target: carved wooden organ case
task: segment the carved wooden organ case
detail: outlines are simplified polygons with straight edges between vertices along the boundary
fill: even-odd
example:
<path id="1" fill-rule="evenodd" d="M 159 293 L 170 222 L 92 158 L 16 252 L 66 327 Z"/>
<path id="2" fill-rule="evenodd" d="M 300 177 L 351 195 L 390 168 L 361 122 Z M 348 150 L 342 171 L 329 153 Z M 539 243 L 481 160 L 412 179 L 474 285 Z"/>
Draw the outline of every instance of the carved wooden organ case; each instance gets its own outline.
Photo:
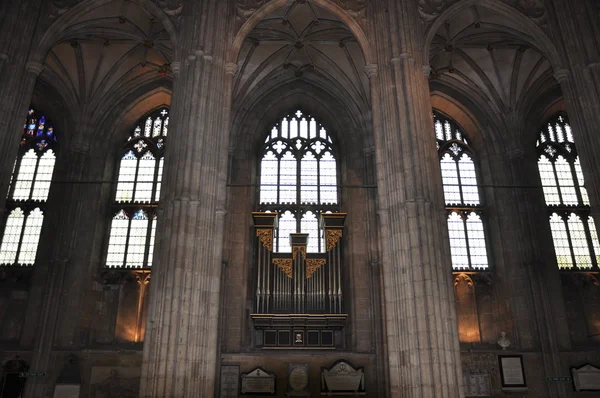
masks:
<path id="1" fill-rule="evenodd" d="M 307 253 L 308 234 L 298 233 L 290 234 L 291 253 L 273 253 L 273 240 L 277 227 L 278 213 L 253 213 L 257 242 L 255 300 L 252 317 L 256 333 L 256 345 L 263 348 L 332 349 L 343 347 L 343 336 L 342 332 L 347 316 L 344 311 L 342 276 L 342 239 L 346 213 L 325 213 L 320 216 L 320 227 L 323 232 L 325 253 Z"/>

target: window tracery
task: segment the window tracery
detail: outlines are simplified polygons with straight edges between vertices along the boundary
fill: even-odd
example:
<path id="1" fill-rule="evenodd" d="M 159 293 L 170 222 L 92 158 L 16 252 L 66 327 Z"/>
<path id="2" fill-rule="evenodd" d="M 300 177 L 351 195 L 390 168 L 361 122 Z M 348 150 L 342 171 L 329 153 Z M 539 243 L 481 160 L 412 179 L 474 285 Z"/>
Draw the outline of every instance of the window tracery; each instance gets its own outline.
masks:
<path id="1" fill-rule="evenodd" d="M 169 118 L 167 109 L 161 109 L 141 119 L 131 133 L 123 150 L 118 172 L 117 183 L 113 207 L 114 211 L 109 234 L 106 261 L 106 266 L 112 268 L 149 268 L 152 264 L 157 221 L 157 209 L 160 197 L 164 164 L 164 154 L 168 132 Z"/>
<path id="2" fill-rule="evenodd" d="M 54 129 L 48 119 L 31 108 L 27 114 L 22 133 L 19 151 L 14 166 L 6 202 L 8 214 L 0 247 L 0 265 L 32 266 L 35 261 L 44 218 L 45 206 L 49 194 L 56 158 L 56 153 L 58 146 Z"/>
<path id="3" fill-rule="evenodd" d="M 289 234 L 298 232 L 309 233 L 308 252 L 316 253 L 325 251 L 322 234 L 318 222 L 320 213 L 338 210 L 337 165 L 332 140 L 324 126 L 317 122 L 315 118 L 299 110 L 286 116 L 274 126 L 265 141 L 262 150 L 262 157 L 260 173 L 260 205 L 261 211 L 279 212 L 279 230 L 275 237 L 274 247 L 276 252 L 292 252 L 289 243 Z"/>
<path id="4" fill-rule="evenodd" d="M 482 218 L 483 207 L 481 202 L 473 153 L 466 136 L 455 122 L 434 111 L 434 125 L 441 170 L 444 195 L 448 217 L 448 228 L 450 241 L 452 264 L 454 270 L 484 270 L 489 268 L 484 225 Z"/>
<path id="5" fill-rule="evenodd" d="M 539 132 L 537 144 L 538 158 L 538 166 L 546 204 L 549 210 L 549 217 L 555 252 L 559 268 L 565 270 L 576 270 L 597 268 L 600 260 L 600 248 L 598 244 L 598 237 L 594 221 L 590 215 L 590 205 L 581 165 L 568 118 L 566 114 L 561 113 L 555 116 L 545 124 Z"/>

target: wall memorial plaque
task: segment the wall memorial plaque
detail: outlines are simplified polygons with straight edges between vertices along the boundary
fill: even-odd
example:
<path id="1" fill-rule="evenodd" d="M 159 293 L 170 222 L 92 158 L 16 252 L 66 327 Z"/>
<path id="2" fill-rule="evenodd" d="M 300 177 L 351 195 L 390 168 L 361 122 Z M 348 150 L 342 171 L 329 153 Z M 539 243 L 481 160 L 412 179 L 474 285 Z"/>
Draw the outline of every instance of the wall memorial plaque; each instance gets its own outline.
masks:
<path id="1" fill-rule="evenodd" d="M 288 368 L 288 384 L 289 390 L 286 395 L 289 397 L 306 397 L 310 396 L 310 392 L 308 392 L 309 377 L 308 374 L 308 365 L 306 364 L 299 365 L 295 364 L 290 364 Z"/>
<path id="2" fill-rule="evenodd" d="M 595 367 L 589 364 L 587 364 L 578 368 L 571 368 L 571 372 L 573 377 L 573 383 L 576 391 L 600 391 L 600 368 Z"/>
<path id="3" fill-rule="evenodd" d="M 491 396 L 490 389 L 490 375 L 486 373 L 478 373 L 464 372 L 463 377 L 465 389 L 465 397 L 482 397 Z"/>
<path id="4" fill-rule="evenodd" d="M 221 366 L 220 391 L 220 398 L 238 398 L 239 386 L 239 366 Z"/>
<path id="5" fill-rule="evenodd" d="M 519 388 L 519 389 L 527 387 L 525 376 L 522 356 L 518 355 L 514 355 L 512 356 L 499 356 L 499 361 L 502 385 L 503 389 Z"/>
<path id="6" fill-rule="evenodd" d="M 348 362 L 340 359 L 328 368 L 323 369 L 321 376 L 322 390 L 324 394 L 332 392 L 350 392 L 361 395 L 364 395 L 365 390 L 364 385 L 364 373 L 362 368 L 356 368 Z"/>
<path id="7" fill-rule="evenodd" d="M 252 394 L 275 395 L 276 391 L 276 376 L 259 367 L 247 373 L 243 373 L 241 377 L 241 395 Z"/>

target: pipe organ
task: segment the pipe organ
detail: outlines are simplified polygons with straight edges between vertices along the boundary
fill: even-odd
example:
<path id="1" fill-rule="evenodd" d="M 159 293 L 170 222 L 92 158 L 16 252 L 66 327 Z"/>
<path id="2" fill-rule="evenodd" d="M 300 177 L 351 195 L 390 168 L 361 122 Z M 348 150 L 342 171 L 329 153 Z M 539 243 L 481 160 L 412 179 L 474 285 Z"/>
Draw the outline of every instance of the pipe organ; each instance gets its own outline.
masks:
<path id="1" fill-rule="evenodd" d="M 253 213 L 255 231 L 257 240 L 255 305 L 252 317 L 256 331 L 257 345 L 263 348 L 334 348 L 343 346 L 343 338 L 342 331 L 347 315 L 343 313 L 343 297 L 341 247 L 346 214 L 342 213 L 330 213 L 322 214 L 320 220 L 320 228 L 323 233 L 325 253 L 307 253 L 308 234 L 300 233 L 290 233 L 290 241 L 291 253 L 273 253 L 273 238 L 277 229 L 278 213 Z"/>

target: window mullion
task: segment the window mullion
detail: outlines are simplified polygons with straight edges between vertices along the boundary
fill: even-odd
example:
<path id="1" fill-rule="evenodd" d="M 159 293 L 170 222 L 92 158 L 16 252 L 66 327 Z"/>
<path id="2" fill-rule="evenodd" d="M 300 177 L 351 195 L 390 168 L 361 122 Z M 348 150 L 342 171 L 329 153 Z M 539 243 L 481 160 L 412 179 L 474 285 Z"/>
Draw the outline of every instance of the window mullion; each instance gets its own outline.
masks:
<path id="1" fill-rule="evenodd" d="M 469 266 L 469 269 L 473 269 L 470 246 L 469 237 L 469 232 L 467 222 L 468 217 L 467 216 L 464 210 L 461 210 L 460 213 L 463 222 L 463 226 L 465 234 L 465 241 L 467 253 L 467 257 Z"/>
<path id="2" fill-rule="evenodd" d="M 464 199 L 462 182 L 459 164 L 458 160 L 455 160 L 455 164 L 457 173 L 458 181 L 459 192 L 461 201 L 461 204 L 465 205 L 465 201 Z"/>
<path id="3" fill-rule="evenodd" d="M 136 162 L 136 170 L 134 179 L 133 184 L 132 200 L 131 203 L 135 203 L 136 202 L 135 198 L 136 198 L 137 189 L 138 181 L 138 176 L 140 171 L 140 167 L 141 155 L 139 158 L 136 156 L 137 161 Z"/>
<path id="4" fill-rule="evenodd" d="M 127 214 L 128 218 L 129 218 L 125 244 L 124 251 L 123 267 L 127 268 L 128 250 L 130 237 L 132 221 L 133 221 L 133 215 L 131 215 Z M 135 215 L 135 212 L 131 213 Z"/>
<path id="5" fill-rule="evenodd" d="M 565 203 L 563 199 L 562 190 L 561 184 L 560 181 L 558 174 L 556 170 L 556 165 L 555 161 L 551 161 L 552 165 L 558 192 L 560 203 L 563 205 L 565 205 Z"/>
<path id="6" fill-rule="evenodd" d="M 148 266 L 150 247 L 150 242 L 152 233 L 152 229 L 154 221 L 154 215 L 149 212 L 148 213 L 148 222 L 146 239 L 144 252 L 144 256 L 142 264 L 142 268 L 147 268 Z"/>
<path id="7" fill-rule="evenodd" d="M 582 186 L 581 186 L 575 169 L 575 165 L 574 161 L 569 161 L 570 169 L 575 187 L 577 198 L 579 205 L 584 205 L 583 197 L 581 191 Z"/>
<path id="8" fill-rule="evenodd" d="M 592 268 L 598 269 L 598 265 L 593 241 L 591 232 L 589 226 L 589 218 L 582 214 L 581 213 L 582 222 L 584 226 L 584 230 L 585 232 L 588 250 L 592 263 Z"/>
<path id="9" fill-rule="evenodd" d="M 567 236 L 569 245 L 569 249 L 572 257 L 573 265 L 575 269 L 579 269 L 576 259 L 573 242 L 571 234 L 571 232 L 568 221 L 568 214 L 566 218 L 562 217 L 561 217 L 566 227 Z"/>
<path id="10" fill-rule="evenodd" d="M 32 182 L 30 187 L 30 191 L 28 197 L 29 201 L 30 199 L 31 201 L 34 190 L 40 162 L 41 156 L 36 154 L 36 158 L 37 157 L 35 169 L 32 178 Z"/>
<path id="11" fill-rule="evenodd" d="M 150 203 L 157 202 L 156 197 L 156 193 L 158 186 L 158 173 L 159 173 L 161 157 L 158 157 L 154 156 L 156 157 L 155 164 L 154 173 Z M 162 126 L 161 129 L 162 131 Z"/>
<path id="12" fill-rule="evenodd" d="M 28 213 L 24 211 L 24 217 L 22 226 L 18 243 L 14 263 L 18 265 L 19 263 L 20 252 L 22 248 L 23 240 L 26 228 L 27 222 L 28 219 L 31 213 L 31 211 L 28 212 Z M 26 210 L 26 207 L 22 209 Z"/>
<path id="13" fill-rule="evenodd" d="M 16 187 L 18 180 L 19 171 L 21 166 L 24 153 L 17 156 L 17 160 L 15 165 L 14 166 L 13 172 L 10 185 L 9 187 L 9 191 L 7 197 L 8 200 L 14 200 L 13 195 L 14 197 L 14 191 Z"/>

